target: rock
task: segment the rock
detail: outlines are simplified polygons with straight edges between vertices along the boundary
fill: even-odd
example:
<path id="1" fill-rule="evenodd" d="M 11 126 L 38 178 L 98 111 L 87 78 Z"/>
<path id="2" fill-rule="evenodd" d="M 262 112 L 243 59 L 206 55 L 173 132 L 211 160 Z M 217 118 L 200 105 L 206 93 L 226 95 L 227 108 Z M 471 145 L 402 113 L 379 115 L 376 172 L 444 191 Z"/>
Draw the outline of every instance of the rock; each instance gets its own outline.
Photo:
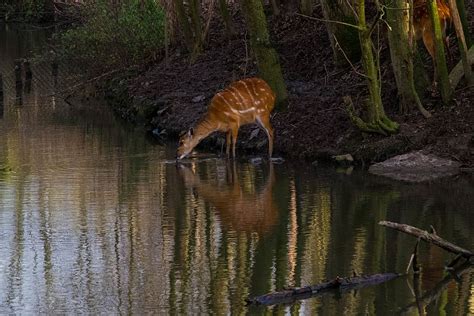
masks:
<path id="1" fill-rule="evenodd" d="M 257 128 L 253 130 L 250 135 L 249 140 L 250 141 L 254 138 L 258 136 L 260 130 L 261 129 Z"/>
<path id="2" fill-rule="evenodd" d="M 459 173 L 461 164 L 451 160 L 440 158 L 430 154 L 423 154 L 420 150 L 402 155 L 396 156 L 385 161 L 373 165 L 369 167 L 369 172 L 373 174 L 380 175 L 402 181 L 413 182 L 419 182 L 428 181 L 443 177 L 455 175 Z"/>
<path id="3" fill-rule="evenodd" d="M 284 163 L 285 160 L 281 157 L 274 157 L 270 158 L 270 161 L 275 164 L 280 164 Z"/>
<path id="4" fill-rule="evenodd" d="M 156 128 L 152 130 L 151 133 L 155 140 L 159 141 L 160 143 L 164 141 L 164 139 L 167 137 L 167 133 L 166 129 L 161 130 L 157 128 Z"/>
<path id="5" fill-rule="evenodd" d="M 205 96 L 204 95 L 201 95 L 194 97 L 192 100 L 193 103 L 197 103 L 201 102 L 205 100 Z"/>
<path id="6" fill-rule="evenodd" d="M 338 162 L 342 164 L 351 164 L 354 160 L 354 159 L 351 154 L 347 154 L 343 155 L 338 155 L 331 157 L 334 159 Z"/>
<path id="7" fill-rule="evenodd" d="M 254 158 L 250 159 L 250 163 L 252 163 L 254 165 L 258 165 L 262 163 L 263 161 L 263 159 L 258 157 L 259 158 Z"/>

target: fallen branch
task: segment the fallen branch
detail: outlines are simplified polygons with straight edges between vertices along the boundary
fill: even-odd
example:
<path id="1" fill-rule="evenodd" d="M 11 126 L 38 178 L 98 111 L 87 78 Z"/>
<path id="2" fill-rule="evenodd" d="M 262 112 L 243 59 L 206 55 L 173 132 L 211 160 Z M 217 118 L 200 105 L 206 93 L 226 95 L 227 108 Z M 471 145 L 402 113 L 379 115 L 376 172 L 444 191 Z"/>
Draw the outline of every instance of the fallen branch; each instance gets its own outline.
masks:
<path id="1" fill-rule="evenodd" d="M 295 302 L 295 301 L 317 296 L 326 293 L 337 290 L 342 291 L 340 292 L 355 290 L 364 287 L 380 284 L 401 276 L 400 274 L 394 273 L 384 273 L 380 274 L 376 274 L 367 276 L 358 276 L 347 278 L 337 278 L 333 280 L 315 285 L 298 288 L 288 289 L 282 291 L 270 293 L 252 298 L 247 300 L 247 304 L 264 305 L 286 304 Z"/>
<path id="2" fill-rule="evenodd" d="M 380 225 L 394 229 L 417 237 L 425 241 L 426 242 L 431 243 L 447 251 L 458 255 L 462 255 L 464 258 L 469 259 L 474 258 L 474 253 L 470 251 L 460 247 L 438 236 L 435 231 L 433 234 L 409 225 L 396 223 L 387 221 L 380 221 L 379 224 Z"/>

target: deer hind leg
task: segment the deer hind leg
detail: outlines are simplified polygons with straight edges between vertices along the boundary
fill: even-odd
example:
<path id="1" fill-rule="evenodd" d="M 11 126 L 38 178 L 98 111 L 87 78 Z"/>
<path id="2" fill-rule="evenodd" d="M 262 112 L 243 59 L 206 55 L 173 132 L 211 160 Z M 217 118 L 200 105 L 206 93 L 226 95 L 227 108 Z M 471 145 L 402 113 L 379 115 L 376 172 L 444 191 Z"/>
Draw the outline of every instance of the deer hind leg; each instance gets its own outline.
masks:
<path id="1" fill-rule="evenodd" d="M 268 139 L 268 148 L 269 158 L 273 157 L 272 156 L 273 148 L 273 144 L 274 132 L 270 122 L 270 116 L 269 114 L 262 117 L 257 117 L 257 121 L 259 124 L 265 131 L 267 135 Z"/>

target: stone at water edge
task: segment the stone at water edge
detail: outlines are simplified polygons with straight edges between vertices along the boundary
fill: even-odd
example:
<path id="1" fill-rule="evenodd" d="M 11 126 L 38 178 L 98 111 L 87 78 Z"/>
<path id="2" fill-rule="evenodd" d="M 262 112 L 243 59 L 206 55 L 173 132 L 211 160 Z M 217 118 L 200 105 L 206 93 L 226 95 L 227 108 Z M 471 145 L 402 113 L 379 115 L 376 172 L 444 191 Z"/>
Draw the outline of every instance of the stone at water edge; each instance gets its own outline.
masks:
<path id="1" fill-rule="evenodd" d="M 451 160 L 442 158 L 429 154 L 424 154 L 420 151 L 415 151 L 409 153 L 393 157 L 385 161 L 374 164 L 369 167 L 369 172 L 373 174 L 384 176 L 398 180 L 410 182 L 420 182 L 432 180 L 443 177 L 455 175 L 459 173 L 461 164 Z"/>
<path id="2" fill-rule="evenodd" d="M 281 157 L 273 157 L 269 160 L 273 163 L 276 164 L 281 164 L 285 162 L 285 160 Z"/>
<path id="3" fill-rule="evenodd" d="M 354 162 L 354 158 L 353 157 L 351 154 L 346 154 L 342 155 L 336 155 L 331 157 L 336 161 L 341 164 L 351 164 Z"/>

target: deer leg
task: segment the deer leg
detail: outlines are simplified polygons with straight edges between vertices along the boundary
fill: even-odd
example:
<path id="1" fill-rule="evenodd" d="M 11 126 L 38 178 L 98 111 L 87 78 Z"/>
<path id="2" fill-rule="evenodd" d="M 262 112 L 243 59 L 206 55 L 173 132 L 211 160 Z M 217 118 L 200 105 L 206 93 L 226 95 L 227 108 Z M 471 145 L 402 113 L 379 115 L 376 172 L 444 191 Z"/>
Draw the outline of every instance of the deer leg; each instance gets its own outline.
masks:
<path id="1" fill-rule="evenodd" d="M 270 116 L 269 114 L 262 117 L 257 117 L 257 121 L 259 124 L 265 131 L 267 135 L 268 141 L 268 150 L 269 158 L 273 157 L 272 156 L 273 148 L 273 140 L 274 132 L 270 122 Z"/>

